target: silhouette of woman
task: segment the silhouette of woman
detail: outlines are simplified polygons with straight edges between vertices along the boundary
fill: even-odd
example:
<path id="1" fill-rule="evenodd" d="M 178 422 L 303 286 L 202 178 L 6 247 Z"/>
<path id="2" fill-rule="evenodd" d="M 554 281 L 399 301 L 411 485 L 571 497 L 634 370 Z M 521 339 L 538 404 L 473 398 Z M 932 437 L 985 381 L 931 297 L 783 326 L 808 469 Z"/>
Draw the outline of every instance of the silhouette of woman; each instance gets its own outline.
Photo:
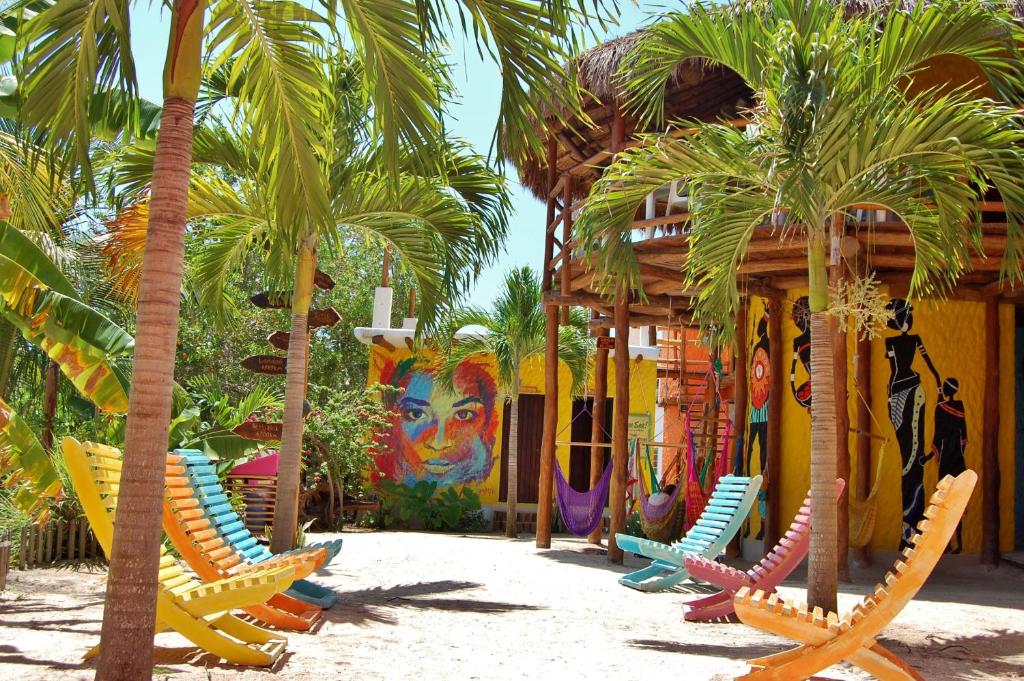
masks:
<path id="1" fill-rule="evenodd" d="M 793 353 L 791 365 L 790 378 L 791 389 L 796 400 L 802 407 L 810 409 L 812 399 L 810 374 L 811 366 L 811 343 L 809 302 L 807 296 L 802 296 L 794 302 L 791 318 L 802 332 L 793 341 Z M 798 386 L 796 382 L 796 367 L 798 360 L 802 365 L 808 378 Z"/>
<path id="2" fill-rule="evenodd" d="M 925 398 L 920 375 L 912 367 L 914 360 L 919 352 L 935 380 L 938 389 L 942 382 L 929 356 L 923 342 L 918 335 L 909 333 L 913 323 L 912 306 L 904 299 L 892 299 L 886 307 L 893 315 L 887 323 L 889 328 L 901 333 L 885 339 L 886 354 L 890 368 L 890 378 L 888 386 L 889 415 L 894 428 L 902 459 L 902 486 L 903 522 L 901 548 L 906 547 L 924 513 L 924 462 L 925 432 L 924 414 Z"/>

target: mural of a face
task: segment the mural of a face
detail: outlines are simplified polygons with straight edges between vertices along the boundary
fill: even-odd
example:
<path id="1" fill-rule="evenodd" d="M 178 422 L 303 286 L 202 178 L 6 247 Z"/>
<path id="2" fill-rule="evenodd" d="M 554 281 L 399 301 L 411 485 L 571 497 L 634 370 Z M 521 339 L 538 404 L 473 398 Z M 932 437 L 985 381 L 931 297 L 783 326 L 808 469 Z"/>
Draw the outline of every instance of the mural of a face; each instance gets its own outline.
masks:
<path id="1" fill-rule="evenodd" d="M 436 482 L 440 487 L 483 481 L 489 476 L 494 462 L 493 454 L 498 420 L 495 413 L 496 389 L 494 378 L 485 366 L 469 360 L 457 369 L 454 379 L 454 392 L 448 392 L 439 386 L 427 363 L 414 357 L 386 365 L 381 375 L 381 381 L 402 389 L 389 406 L 396 412 L 388 438 L 388 452 L 377 460 L 383 476 L 409 486 L 419 481 Z"/>

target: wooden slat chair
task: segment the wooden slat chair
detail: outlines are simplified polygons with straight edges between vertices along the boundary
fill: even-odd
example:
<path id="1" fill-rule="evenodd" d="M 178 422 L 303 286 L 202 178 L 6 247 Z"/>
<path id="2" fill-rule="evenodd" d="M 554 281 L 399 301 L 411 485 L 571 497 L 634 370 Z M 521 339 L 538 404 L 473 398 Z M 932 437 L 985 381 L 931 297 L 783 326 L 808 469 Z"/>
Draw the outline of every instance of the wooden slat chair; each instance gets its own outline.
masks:
<path id="1" fill-rule="evenodd" d="M 649 566 L 621 577 L 619 583 L 644 592 L 652 592 L 667 589 L 679 584 L 690 576 L 684 564 L 685 557 L 689 555 L 702 555 L 712 560 L 720 553 L 739 530 L 756 500 L 763 476 L 748 477 L 728 475 L 720 478 L 705 508 L 695 524 L 680 541 L 671 545 L 617 533 L 616 538 L 618 546 L 625 550 L 640 554 L 653 559 Z"/>
<path id="2" fill-rule="evenodd" d="M 198 450 L 178 449 L 173 453 L 180 457 L 205 512 L 243 563 L 257 565 L 276 559 L 249 531 L 242 520 L 232 508 L 227 495 L 220 483 L 213 465 L 207 455 Z M 337 595 L 331 590 L 300 577 L 285 594 L 321 608 L 329 608 L 337 601 Z M 300 557 L 322 551 L 326 555 L 317 566 L 329 564 L 341 549 L 342 540 L 338 539 L 301 547 L 278 555 Z"/>
<path id="3" fill-rule="evenodd" d="M 203 581 L 210 582 L 240 574 L 244 575 L 284 566 L 293 568 L 297 579 L 310 574 L 325 558 L 325 551 L 282 556 L 258 565 L 245 562 L 205 513 L 179 455 L 169 454 L 167 458 L 163 510 L 164 529 L 178 553 Z M 248 606 L 243 609 L 261 622 L 283 629 L 307 630 L 321 618 L 320 608 L 283 594 L 274 594 L 267 603 Z M 233 528 L 227 526 L 226 531 L 230 532 Z"/>
<path id="4" fill-rule="evenodd" d="M 735 608 L 739 619 L 747 624 L 794 640 L 802 644 L 784 652 L 748 661 L 753 669 L 741 679 L 782 680 L 807 678 L 843 660 L 859 667 L 882 681 L 922 680 L 921 676 L 903 660 L 877 642 L 876 637 L 901 611 L 919 591 L 941 557 L 965 509 L 977 481 L 977 473 L 967 470 L 955 478 L 947 476 L 938 484 L 912 542 L 872 594 L 864 599 L 844 616 L 788 601 L 775 594 L 770 595 L 744 588 L 736 595 Z"/>
<path id="5" fill-rule="evenodd" d="M 229 614 L 230 610 L 260 603 L 288 587 L 294 578 L 294 568 L 282 567 L 259 573 L 234 577 L 204 585 L 187 575 L 176 561 L 161 546 L 155 634 L 172 629 L 203 649 L 231 663 L 255 666 L 270 666 L 280 658 L 287 645 L 287 638 L 243 621 Z M 107 555 L 111 554 L 122 461 L 118 452 L 102 445 L 65 438 L 61 445 L 71 479 L 97 540 Z M 98 645 L 86 654 L 87 658 L 98 654 Z"/>
<path id="6" fill-rule="evenodd" d="M 806 556 L 809 549 L 811 498 L 808 494 L 789 528 L 776 545 L 761 561 L 744 572 L 701 555 L 686 556 L 684 565 L 693 578 L 721 587 L 722 591 L 684 604 L 684 619 L 688 621 L 711 621 L 732 615 L 734 611 L 734 596 L 741 588 L 760 589 L 769 594 L 798 567 Z M 841 495 L 845 485 L 842 479 L 836 479 L 837 498 Z"/>

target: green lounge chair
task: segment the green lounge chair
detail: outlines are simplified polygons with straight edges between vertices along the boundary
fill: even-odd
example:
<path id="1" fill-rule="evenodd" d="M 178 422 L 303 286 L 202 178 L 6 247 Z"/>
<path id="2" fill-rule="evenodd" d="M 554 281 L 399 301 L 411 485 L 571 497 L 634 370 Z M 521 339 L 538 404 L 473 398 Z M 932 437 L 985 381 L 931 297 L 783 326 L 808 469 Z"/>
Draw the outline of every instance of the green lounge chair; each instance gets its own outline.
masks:
<path id="1" fill-rule="evenodd" d="M 762 476 L 746 477 L 728 475 L 720 478 L 706 506 L 695 524 L 680 541 L 670 545 L 619 533 L 616 534 L 616 542 L 621 549 L 652 558 L 652 563 L 647 567 L 621 577 L 618 583 L 645 592 L 653 592 L 668 589 L 686 580 L 690 576 L 683 562 L 687 555 L 702 555 L 712 560 L 720 553 L 739 530 L 756 500 L 762 481 Z"/>

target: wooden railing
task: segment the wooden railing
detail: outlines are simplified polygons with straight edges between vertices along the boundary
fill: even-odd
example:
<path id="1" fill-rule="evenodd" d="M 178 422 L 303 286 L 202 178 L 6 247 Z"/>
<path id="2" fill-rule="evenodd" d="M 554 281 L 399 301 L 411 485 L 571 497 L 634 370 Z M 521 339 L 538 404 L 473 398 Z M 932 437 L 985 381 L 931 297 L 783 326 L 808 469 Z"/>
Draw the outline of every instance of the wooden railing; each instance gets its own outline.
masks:
<path id="1" fill-rule="evenodd" d="M 227 492 L 233 499 L 242 502 L 236 506 L 238 514 L 242 517 L 247 529 L 255 535 L 263 536 L 267 525 L 272 525 L 276 503 L 276 488 L 277 480 L 276 476 L 264 476 L 244 475 L 238 476 L 228 475 L 225 482 Z"/>
<path id="2" fill-rule="evenodd" d="M 5 542 L 8 546 L 6 563 L 13 560 L 17 568 L 21 570 L 48 566 L 67 561 L 96 561 L 105 562 L 106 558 L 85 518 L 66 521 L 52 521 L 42 525 L 35 524 L 23 526 L 18 533 L 18 548 L 16 556 L 12 554 L 9 534 Z"/>

